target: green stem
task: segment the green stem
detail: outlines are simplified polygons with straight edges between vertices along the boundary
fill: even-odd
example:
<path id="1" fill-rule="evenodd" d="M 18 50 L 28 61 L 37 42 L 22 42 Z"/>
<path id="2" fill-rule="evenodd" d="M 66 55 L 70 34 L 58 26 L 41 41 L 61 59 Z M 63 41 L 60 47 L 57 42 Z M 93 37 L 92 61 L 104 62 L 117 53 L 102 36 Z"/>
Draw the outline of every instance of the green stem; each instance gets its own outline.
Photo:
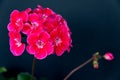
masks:
<path id="1" fill-rule="evenodd" d="M 34 80 L 34 72 L 36 60 L 37 59 L 33 58 L 32 69 L 32 71 L 31 80 Z"/>
<path id="2" fill-rule="evenodd" d="M 72 70 L 63 80 L 67 80 L 70 76 L 81 68 L 85 66 L 87 64 L 92 61 L 94 57 L 92 57 L 85 62 Z"/>

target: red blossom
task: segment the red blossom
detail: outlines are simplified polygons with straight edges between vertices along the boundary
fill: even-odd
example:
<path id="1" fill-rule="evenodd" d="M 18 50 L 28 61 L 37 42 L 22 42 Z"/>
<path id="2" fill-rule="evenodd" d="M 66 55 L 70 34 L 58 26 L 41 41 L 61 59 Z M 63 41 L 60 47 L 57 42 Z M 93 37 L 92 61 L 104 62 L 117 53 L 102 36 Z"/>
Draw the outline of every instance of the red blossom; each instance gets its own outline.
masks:
<path id="1" fill-rule="evenodd" d="M 19 56 L 23 54 L 21 53 L 23 53 L 25 48 L 25 44 L 18 42 L 15 43 L 11 45 L 10 46 L 10 50 L 14 56 Z"/>
<path id="2" fill-rule="evenodd" d="M 10 17 L 10 21 L 15 22 L 19 19 L 21 19 L 23 22 L 28 20 L 28 15 L 26 11 L 19 12 L 18 10 L 14 10 L 11 14 Z"/>
<path id="3" fill-rule="evenodd" d="M 9 39 L 10 46 L 10 50 L 13 54 L 15 56 L 19 56 L 23 54 L 21 53 L 23 53 L 25 48 L 25 44 L 21 42 L 21 35 L 19 33 L 15 32 L 9 32 L 10 41 Z"/>
<path id="4" fill-rule="evenodd" d="M 28 36 L 27 40 L 28 46 L 27 45 L 27 50 L 30 54 L 34 54 L 34 56 L 38 59 L 43 59 L 48 55 L 52 54 L 53 52 L 53 46 L 51 42 L 49 41 L 50 37 L 50 35 L 46 32 L 42 32 L 39 34 L 40 33 L 36 34 L 32 34 Z"/>
<path id="5" fill-rule="evenodd" d="M 20 32 L 22 30 L 23 26 L 24 23 L 22 22 L 26 22 L 28 18 L 28 15 L 26 11 L 20 12 L 17 10 L 15 10 L 11 13 L 10 18 L 10 23 L 8 25 L 8 30 L 11 31 L 15 31 Z"/>
<path id="6" fill-rule="evenodd" d="M 58 27 L 58 28 L 53 30 L 51 33 L 51 40 L 53 41 L 56 54 L 59 56 L 61 56 L 64 52 L 64 51 L 68 50 L 68 52 L 71 46 L 71 41 L 70 34 L 65 26 L 60 26 L 62 27 Z"/>

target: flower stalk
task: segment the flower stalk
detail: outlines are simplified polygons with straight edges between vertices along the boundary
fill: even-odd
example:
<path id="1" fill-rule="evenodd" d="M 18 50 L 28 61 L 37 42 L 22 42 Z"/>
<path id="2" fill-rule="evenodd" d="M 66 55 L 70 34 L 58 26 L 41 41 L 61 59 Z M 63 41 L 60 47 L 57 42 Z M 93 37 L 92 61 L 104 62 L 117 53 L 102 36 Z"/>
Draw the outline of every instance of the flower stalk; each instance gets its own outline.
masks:
<path id="1" fill-rule="evenodd" d="M 32 69 L 31 80 L 34 80 L 34 72 L 35 68 L 36 58 L 33 58 Z"/>
<path id="2" fill-rule="evenodd" d="M 92 57 L 85 62 L 72 70 L 63 80 L 67 80 L 70 76 L 81 68 L 84 67 L 84 66 L 92 61 L 94 57 Z"/>

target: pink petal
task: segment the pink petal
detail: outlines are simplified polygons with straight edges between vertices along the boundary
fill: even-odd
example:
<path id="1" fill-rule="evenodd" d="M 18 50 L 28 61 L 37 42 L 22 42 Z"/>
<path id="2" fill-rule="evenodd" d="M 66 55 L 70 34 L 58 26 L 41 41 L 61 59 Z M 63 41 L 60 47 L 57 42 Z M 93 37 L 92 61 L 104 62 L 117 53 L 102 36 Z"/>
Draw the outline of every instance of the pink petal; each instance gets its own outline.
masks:
<path id="1" fill-rule="evenodd" d="M 27 21 L 28 19 L 28 13 L 25 11 L 21 12 L 20 13 L 20 17 L 23 21 Z"/>
<path id="2" fill-rule="evenodd" d="M 31 8 L 27 8 L 25 11 L 28 13 L 32 11 L 32 9 Z"/>
<path id="3" fill-rule="evenodd" d="M 39 51 L 33 56 L 36 58 L 40 60 L 46 58 L 47 57 L 47 53 L 46 49 L 39 49 Z"/>
<path id="4" fill-rule="evenodd" d="M 23 27 L 23 22 L 21 21 L 17 22 L 13 22 L 9 23 L 7 27 L 8 31 L 20 32 Z"/>
<path id="5" fill-rule="evenodd" d="M 26 47 L 26 49 L 28 53 L 33 55 L 34 53 L 35 55 L 35 49 L 31 46 L 30 45 Z"/>
<path id="6" fill-rule="evenodd" d="M 52 24 L 50 23 L 45 23 L 43 28 L 45 28 L 43 29 L 49 33 L 56 27 Z"/>
<path id="7" fill-rule="evenodd" d="M 19 16 L 19 13 L 21 13 L 17 10 L 13 10 L 11 14 L 10 15 L 10 21 L 14 21 L 12 22 L 16 21 Z"/>
<path id="8" fill-rule="evenodd" d="M 34 9 L 33 13 L 34 12 L 40 14 L 44 13 L 43 12 L 43 10 L 42 6 L 38 5 L 38 7 Z"/>
<path id="9" fill-rule="evenodd" d="M 13 27 L 11 23 L 10 22 L 7 26 L 8 31 L 15 31 L 14 27 L 13 29 L 14 25 Z"/>
<path id="10" fill-rule="evenodd" d="M 19 56 L 23 54 L 25 48 L 25 44 L 21 44 L 19 47 L 16 45 L 14 45 L 10 46 L 10 50 L 14 56 Z"/>
<path id="11" fill-rule="evenodd" d="M 62 49 L 59 49 L 62 47 L 56 47 L 55 50 L 57 56 L 61 56 L 64 52 L 66 50 Z"/>
<path id="12" fill-rule="evenodd" d="M 8 31 L 20 32 L 21 31 L 16 28 L 17 26 L 14 24 L 16 23 L 9 23 L 7 26 Z"/>
<path id="13" fill-rule="evenodd" d="M 45 32 L 41 32 L 38 37 L 41 41 L 45 42 L 49 40 L 50 38 L 50 36 L 47 32 L 43 31 Z"/>
<path id="14" fill-rule="evenodd" d="M 33 34 L 37 34 L 43 32 L 43 28 L 41 26 L 37 26 L 39 27 L 36 27 L 30 30 L 30 33 Z M 33 27 L 33 26 L 32 25 L 32 27 Z"/>
<path id="15" fill-rule="evenodd" d="M 17 32 L 10 31 L 8 34 L 11 40 L 12 38 L 12 40 L 16 39 L 21 42 L 21 34 Z"/>
<path id="16" fill-rule="evenodd" d="M 29 23 L 25 23 L 23 29 L 22 28 L 22 33 L 26 34 L 30 34 L 31 29 L 31 25 Z"/>
<path id="17" fill-rule="evenodd" d="M 38 14 L 34 13 L 30 14 L 29 15 L 29 21 L 32 21 L 30 22 L 38 20 L 39 18 Z"/>
<path id="18" fill-rule="evenodd" d="M 48 16 L 54 14 L 54 12 L 49 8 L 45 8 L 44 10 L 44 14 L 46 14 Z"/>
<path id="19" fill-rule="evenodd" d="M 47 55 L 53 54 L 54 52 L 54 47 L 51 42 L 49 42 L 43 47 L 46 49 L 47 53 Z"/>
<path id="20" fill-rule="evenodd" d="M 29 45 L 34 44 L 35 44 L 38 39 L 38 34 L 30 34 L 29 36 L 28 34 L 27 41 L 27 42 Z"/>

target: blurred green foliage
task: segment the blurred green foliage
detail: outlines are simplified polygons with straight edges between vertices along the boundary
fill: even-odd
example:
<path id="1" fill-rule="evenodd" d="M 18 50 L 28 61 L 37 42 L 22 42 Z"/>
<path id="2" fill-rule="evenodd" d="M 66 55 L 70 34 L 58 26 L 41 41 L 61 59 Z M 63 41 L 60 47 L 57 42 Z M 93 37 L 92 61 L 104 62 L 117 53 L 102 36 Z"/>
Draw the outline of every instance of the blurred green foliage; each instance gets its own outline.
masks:
<path id="1" fill-rule="evenodd" d="M 7 70 L 5 67 L 0 67 L 0 74 L 8 71 Z"/>
<path id="2" fill-rule="evenodd" d="M 13 77 L 7 78 L 2 74 L 8 71 L 7 70 L 5 67 L 0 67 L 0 80 L 31 80 L 31 74 L 27 73 L 28 72 L 23 73 L 23 72 L 18 74 L 17 77 Z M 47 77 L 40 77 L 38 80 L 48 80 Z M 34 76 L 34 80 L 37 80 L 35 77 Z"/>

